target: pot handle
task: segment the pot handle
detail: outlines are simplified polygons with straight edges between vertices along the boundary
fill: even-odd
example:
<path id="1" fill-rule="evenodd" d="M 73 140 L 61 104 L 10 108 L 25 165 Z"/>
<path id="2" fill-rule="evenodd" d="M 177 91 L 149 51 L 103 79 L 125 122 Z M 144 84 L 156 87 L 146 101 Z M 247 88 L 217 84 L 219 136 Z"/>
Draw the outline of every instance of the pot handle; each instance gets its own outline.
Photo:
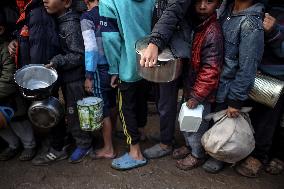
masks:
<path id="1" fill-rule="evenodd" d="M 14 115 L 14 110 L 12 108 L 8 107 L 6 107 L 0 106 L 1 111 L 0 112 L 2 112 L 6 118 L 6 119 L 10 121 Z"/>
<path id="2" fill-rule="evenodd" d="M 32 95 L 34 96 L 30 95 L 26 95 L 24 91 L 22 91 L 22 95 L 26 98 L 31 99 L 33 99 L 37 97 L 37 95 Z"/>

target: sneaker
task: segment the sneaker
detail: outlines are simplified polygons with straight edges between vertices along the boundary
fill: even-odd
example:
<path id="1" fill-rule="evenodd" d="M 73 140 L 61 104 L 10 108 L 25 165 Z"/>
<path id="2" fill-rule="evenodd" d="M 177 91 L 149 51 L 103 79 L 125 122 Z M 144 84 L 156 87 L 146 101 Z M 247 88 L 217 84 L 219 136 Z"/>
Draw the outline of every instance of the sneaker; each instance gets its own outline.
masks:
<path id="1" fill-rule="evenodd" d="M 69 159 L 69 162 L 72 163 L 78 163 L 82 161 L 89 153 L 90 152 L 90 148 L 81 148 L 77 147 L 74 151 Z"/>
<path id="2" fill-rule="evenodd" d="M 6 161 L 11 159 L 17 155 L 19 151 L 18 149 L 14 149 L 9 147 L 7 148 L 2 152 L 0 154 L 0 161 Z"/>
<path id="3" fill-rule="evenodd" d="M 54 150 L 56 149 L 50 148 L 48 151 L 42 154 L 41 154 L 32 160 L 32 164 L 37 166 L 44 165 L 49 165 L 55 162 L 69 158 L 65 150 L 59 151 Z"/>
<path id="4" fill-rule="evenodd" d="M 24 149 L 19 158 L 20 161 L 29 161 L 33 159 L 36 154 L 36 149 L 34 148 L 27 148 L 25 149 Z"/>

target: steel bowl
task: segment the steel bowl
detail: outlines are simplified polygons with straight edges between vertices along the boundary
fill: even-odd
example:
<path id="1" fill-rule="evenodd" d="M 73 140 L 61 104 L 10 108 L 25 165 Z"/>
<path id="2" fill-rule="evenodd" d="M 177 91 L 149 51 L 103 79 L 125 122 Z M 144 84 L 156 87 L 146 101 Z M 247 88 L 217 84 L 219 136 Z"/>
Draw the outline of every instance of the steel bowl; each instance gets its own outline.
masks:
<path id="1" fill-rule="evenodd" d="M 176 79 L 181 75 L 182 71 L 182 63 L 181 59 L 179 59 L 175 58 L 173 54 L 169 48 L 164 49 L 158 56 L 157 64 L 153 67 L 149 68 L 143 67 L 140 64 L 141 56 L 143 52 L 147 47 L 149 43 L 149 37 L 147 37 L 137 41 L 135 45 L 137 61 L 137 70 L 139 75 L 143 78 L 149 81 L 155 82 L 157 83 L 170 82 Z"/>
<path id="2" fill-rule="evenodd" d="M 22 94 L 25 98 L 38 99 L 43 99 L 48 97 L 51 95 L 52 89 L 54 85 L 58 78 L 58 75 L 56 71 L 57 70 L 45 68 L 44 65 L 37 65 L 32 64 L 34 65 L 27 65 L 17 71 L 14 76 L 15 81 L 20 88 L 20 90 Z"/>
<path id="3" fill-rule="evenodd" d="M 53 127 L 59 123 L 60 121 L 64 116 L 64 108 L 60 103 L 58 99 L 54 97 L 50 97 L 46 99 L 38 101 L 34 101 L 31 105 L 28 110 L 28 115 L 31 122 L 36 126 L 42 128 L 49 128 Z"/>

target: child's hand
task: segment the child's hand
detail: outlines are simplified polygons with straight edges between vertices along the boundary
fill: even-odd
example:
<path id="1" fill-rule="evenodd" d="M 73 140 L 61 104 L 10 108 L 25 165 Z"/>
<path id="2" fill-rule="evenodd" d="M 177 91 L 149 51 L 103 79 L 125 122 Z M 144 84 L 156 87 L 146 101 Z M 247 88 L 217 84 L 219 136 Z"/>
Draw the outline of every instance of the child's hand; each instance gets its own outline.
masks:
<path id="1" fill-rule="evenodd" d="M 18 46 L 18 44 L 16 40 L 14 40 L 10 42 L 8 46 L 8 50 L 11 56 L 15 56 L 16 54 L 16 50 Z"/>
<path id="2" fill-rule="evenodd" d="M 85 91 L 89 93 L 93 93 L 93 88 L 94 90 L 93 85 L 93 83 L 91 79 L 86 79 L 85 81 L 84 88 L 85 86 Z"/>
<path id="3" fill-rule="evenodd" d="M 110 82 L 111 87 L 116 88 L 118 85 L 118 75 L 112 75 L 111 78 L 111 84 Z"/>
<path id="4" fill-rule="evenodd" d="M 196 100 L 192 98 L 188 100 L 186 105 L 188 105 L 186 106 L 190 109 L 194 109 L 198 106 L 199 102 Z"/>
<path id="5" fill-rule="evenodd" d="M 227 116 L 230 118 L 237 118 L 240 114 L 240 110 L 232 107 L 228 107 L 227 112 Z"/>
<path id="6" fill-rule="evenodd" d="M 150 43 L 146 49 L 141 55 L 140 65 L 143 67 L 152 67 L 157 63 L 158 55 L 158 47 L 155 45 L 151 43 Z"/>
<path id="7" fill-rule="evenodd" d="M 55 67 L 54 63 L 50 62 L 50 63 L 45 65 L 46 68 L 51 69 L 49 68 L 54 68 Z"/>
<path id="8" fill-rule="evenodd" d="M 270 15 L 269 13 L 265 13 L 265 17 L 263 23 L 264 31 L 267 33 L 271 32 L 275 26 L 277 22 L 275 18 L 271 16 Z"/>

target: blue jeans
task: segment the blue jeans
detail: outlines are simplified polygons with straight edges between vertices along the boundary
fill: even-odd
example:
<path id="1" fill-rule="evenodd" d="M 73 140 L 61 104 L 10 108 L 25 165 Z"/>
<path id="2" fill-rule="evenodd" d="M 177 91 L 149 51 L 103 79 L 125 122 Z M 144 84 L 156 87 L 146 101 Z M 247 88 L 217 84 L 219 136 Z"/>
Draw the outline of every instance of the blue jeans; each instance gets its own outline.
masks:
<path id="1" fill-rule="evenodd" d="M 209 121 L 203 120 L 197 132 L 183 132 L 185 138 L 186 144 L 191 150 L 193 156 L 197 158 L 204 158 L 205 156 L 205 152 L 202 145 L 201 140 L 201 139 L 203 135 L 209 128 Z M 202 104 L 204 105 L 203 118 L 210 113 L 211 113 L 211 104 Z"/>

